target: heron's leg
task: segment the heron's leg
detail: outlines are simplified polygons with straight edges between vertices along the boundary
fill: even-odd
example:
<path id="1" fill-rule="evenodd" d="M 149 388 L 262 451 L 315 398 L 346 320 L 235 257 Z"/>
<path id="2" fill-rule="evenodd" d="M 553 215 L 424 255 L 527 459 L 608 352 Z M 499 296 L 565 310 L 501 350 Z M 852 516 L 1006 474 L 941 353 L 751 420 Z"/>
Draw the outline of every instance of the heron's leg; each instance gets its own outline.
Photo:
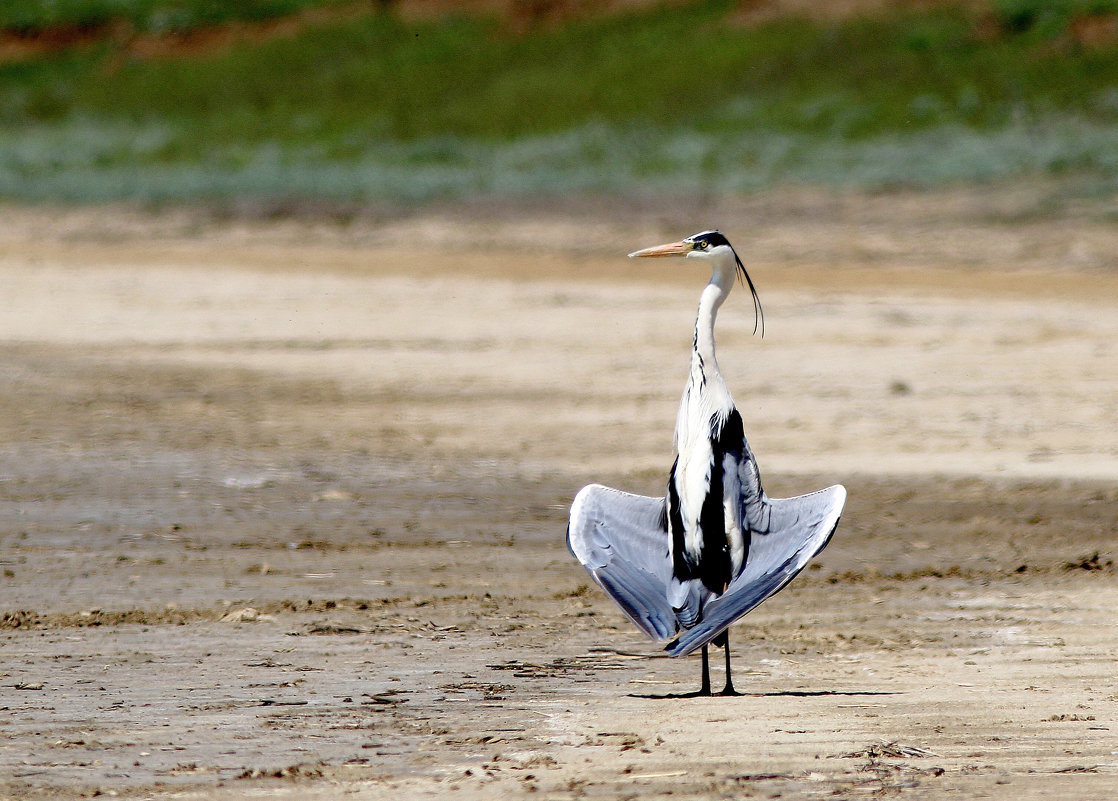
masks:
<path id="1" fill-rule="evenodd" d="M 709 669 L 708 649 L 707 645 L 702 645 L 702 680 L 701 687 L 697 694 L 700 696 L 711 696 L 711 689 Z"/>
<path id="2" fill-rule="evenodd" d="M 728 636 L 728 628 L 723 634 L 724 639 L 722 644 L 725 650 L 725 672 L 726 682 L 724 688 L 720 694 L 724 696 L 736 696 L 740 694 L 735 689 L 732 682 L 731 669 L 730 650 Z"/>

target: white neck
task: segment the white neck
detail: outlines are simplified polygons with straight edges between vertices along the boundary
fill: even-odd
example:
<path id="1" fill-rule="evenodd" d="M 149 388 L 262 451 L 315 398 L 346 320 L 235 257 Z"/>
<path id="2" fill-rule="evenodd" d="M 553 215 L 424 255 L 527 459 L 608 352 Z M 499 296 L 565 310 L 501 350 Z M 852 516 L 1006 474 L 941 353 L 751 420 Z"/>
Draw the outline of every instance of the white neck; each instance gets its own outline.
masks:
<path id="1" fill-rule="evenodd" d="M 721 262 L 716 264 L 710 281 L 701 294 L 695 327 L 693 361 L 700 360 L 708 377 L 719 374 L 715 351 L 714 328 L 717 312 L 732 288 L 735 274 L 733 263 L 727 264 Z"/>
<path id="2" fill-rule="evenodd" d="M 733 285 L 736 263 L 732 259 L 728 262 L 721 260 L 715 262 L 711 280 L 702 292 L 695 326 L 694 343 L 688 380 L 684 389 L 676 425 L 675 442 L 677 453 L 687 451 L 693 443 L 705 442 L 711 434 L 710 422 L 714 416 L 723 416 L 733 409 L 733 401 L 718 368 L 715 354 L 714 327 L 717 312 Z"/>

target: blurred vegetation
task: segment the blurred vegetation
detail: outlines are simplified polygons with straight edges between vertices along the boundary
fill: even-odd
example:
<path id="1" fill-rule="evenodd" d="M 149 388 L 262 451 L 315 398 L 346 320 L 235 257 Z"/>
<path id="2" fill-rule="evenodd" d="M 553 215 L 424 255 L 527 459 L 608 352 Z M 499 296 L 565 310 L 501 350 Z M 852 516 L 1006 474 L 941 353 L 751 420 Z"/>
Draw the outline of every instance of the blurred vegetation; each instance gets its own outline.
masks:
<path id="1" fill-rule="evenodd" d="M 1034 39 L 1047 40 L 1054 37 L 1066 35 L 1076 22 L 1118 14 L 1118 0 L 997 0 L 993 9 L 996 19 L 1006 31 L 1016 34 L 1030 34 Z"/>
<path id="2" fill-rule="evenodd" d="M 1039 174 L 1087 173 L 1108 186 L 1118 174 L 1118 0 L 1000 0 L 985 15 L 950 5 L 822 23 L 793 17 L 743 25 L 738 3 L 714 0 L 518 28 L 501 19 L 450 14 L 425 21 L 403 21 L 388 5 L 262 0 L 233 4 L 204 0 L 9 0 L 0 12 L 0 33 L 30 43 L 59 24 L 117 31 L 0 61 L 0 195 L 69 200 L 296 196 L 408 202 L 455 195 L 656 190 L 739 192 L 784 182 L 870 187 L 1010 179 Z M 305 18 L 293 35 L 244 35 L 213 45 L 198 35 L 214 24 L 285 16 L 312 6 L 333 6 L 336 13 Z"/>
<path id="3" fill-rule="evenodd" d="M 151 33 L 185 33 L 207 26 L 235 21 L 263 21 L 288 16 L 309 7 L 340 5 L 342 0 L 237 0 L 231 3 L 224 0 L 5 0 L 0 6 L 0 30 L 19 36 L 34 36 L 60 29 L 77 29 L 89 32 L 114 25 L 125 25 L 135 31 Z"/>

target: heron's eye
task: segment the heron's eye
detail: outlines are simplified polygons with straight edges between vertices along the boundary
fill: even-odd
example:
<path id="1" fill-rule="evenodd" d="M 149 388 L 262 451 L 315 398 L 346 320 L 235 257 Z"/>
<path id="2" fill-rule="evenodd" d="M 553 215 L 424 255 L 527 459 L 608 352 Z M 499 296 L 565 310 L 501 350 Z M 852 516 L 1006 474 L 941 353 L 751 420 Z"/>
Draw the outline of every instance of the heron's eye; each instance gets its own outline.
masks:
<path id="1" fill-rule="evenodd" d="M 709 242 L 706 240 L 700 240 L 696 243 L 696 247 L 701 250 L 706 250 L 709 246 Z"/>

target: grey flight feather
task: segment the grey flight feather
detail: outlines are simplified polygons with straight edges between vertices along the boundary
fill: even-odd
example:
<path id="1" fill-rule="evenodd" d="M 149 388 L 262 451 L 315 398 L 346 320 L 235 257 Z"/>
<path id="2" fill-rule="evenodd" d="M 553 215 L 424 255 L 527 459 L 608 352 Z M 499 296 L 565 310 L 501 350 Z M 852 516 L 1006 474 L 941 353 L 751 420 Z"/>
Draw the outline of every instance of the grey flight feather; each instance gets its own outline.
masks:
<path id="1" fill-rule="evenodd" d="M 661 641 L 669 639 L 677 633 L 678 625 L 667 595 L 667 587 L 674 580 L 667 531 L 662 527 L 665 499 L 635 495 L 595 484 L 583 488 L 573 501 L 567 535 L 569 550 L 586 568 L 594 579 L 621 608 L 634 624 L 652 638 Z"/>
<path id="2" fill-rule="evenodd" d="M 664 527 L 664 499 L 635 495 L 592 484 L 578 493 L 572 506 L 567 538 L 569 549 L 632 622 L 653 639 L 663 642 L 683 632 L 666 650 L 673 656 L 683 656 L 706 644 L 738 619 L 789 583 L 828 542 L 836 528 L 845 503 L 846 490 L 839 485 L 795 498 L 771 499 L 763 495 L 748 506 L 742 518 L 749 521 L 749 548 L 746 563 L 722 594 L 705 596 L 697 619 L 690 628 L 683 627 L 668 598 L 678 594 L 682 585 L 674 576 L 668 535 Z"/>

